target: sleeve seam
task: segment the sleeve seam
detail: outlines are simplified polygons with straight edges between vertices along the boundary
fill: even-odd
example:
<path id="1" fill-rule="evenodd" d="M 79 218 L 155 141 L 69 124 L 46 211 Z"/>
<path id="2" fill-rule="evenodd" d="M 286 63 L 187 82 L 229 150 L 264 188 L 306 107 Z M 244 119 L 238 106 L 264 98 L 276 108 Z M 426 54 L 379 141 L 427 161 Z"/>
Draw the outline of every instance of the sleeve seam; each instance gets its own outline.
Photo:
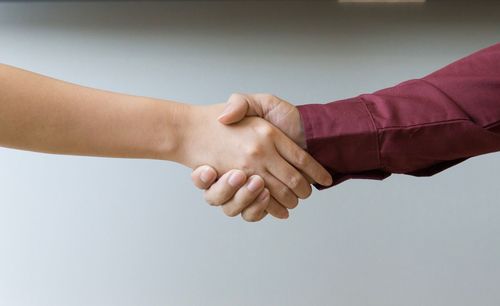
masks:
<path id="1" fill-rule="evenodd" d="M 471 120 L 467 119 L 451 119 L 447 120 L 443 120 L 432 122 L 422 123 L 410 125 L 396 126 L 385 127 L 380 129 L 380 131 L 383 131 L 397 129 L 402 129 L 422 127 L 432 126 L 449 123 L 464 122 L 471 122 L 472 124 Z"/>

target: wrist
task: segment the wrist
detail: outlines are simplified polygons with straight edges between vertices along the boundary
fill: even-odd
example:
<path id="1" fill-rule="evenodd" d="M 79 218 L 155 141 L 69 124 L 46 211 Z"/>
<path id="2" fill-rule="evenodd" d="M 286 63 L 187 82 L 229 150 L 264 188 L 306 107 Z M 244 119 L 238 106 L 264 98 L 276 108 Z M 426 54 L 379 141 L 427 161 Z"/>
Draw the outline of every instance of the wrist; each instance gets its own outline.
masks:
<path id="1" fill-rule="evenodd" d="M 307 146 L 303 119 L 300 114 L 299 110 L 296 106 L 294 111 L 295 115 L 297 124 L 295 125 L 296 129 L 291 136 L 291 140 L 292 138 L 302 149 L 306 149 Z"/>
<path id="2" fill-rule="evenodd" d="M 218 115 L 222 112 L 224 104 L 218 104 L 216 105 L 183 105 L 177 114 L 175 120 L 176 124 L 172 128 L 175 132 L 175 145 L 171 148 L 168 159 L 177 163 L 182 164 L 193 169 L 201 165 L 200 163 L 204 158 L 205 152 L 210 144 L 205 142 L 211 137 L 210 132 L 213 126 L 219 124 L 216 119 Z"/>
<path id="3" fill-rule="evenodd" d="M 196 112 L 195 110 L 196 106 L 187 104 L 162 101 L 162 106 L 158 113 L 161 118 L 162 125 L 158 130 L 161 140 L 157 148 L 157 155 L 159 159 L 182 163 L 183 151 L 188 141 L 186 139 L 192 128 L 193 117 Z"/>
<path id="4" fill-rule="evenodd" d="M 170 160 L 183 165 L 190 167 L 190 161 L 192 158 L 189 154 L 193 152 L 193 147 L 197 134 L 195 122 L 199 121 L 199 114 L 201 111 L 201 106 L 193 105 L 185 105 L 177 115 L 175 120 L 178 122 L 172 128 L 175 134 L 176 143 L 171 152 L 171 156 Z"/>
<path id="5" fill-rule="evenodd" d="M 291 109 L 289 108 L 284 111 L 279 109 L 274 113 L 270 114 L 270 118 L 265 117 L 264 119 L 268 120 L 282 131 L 292 140 L 299 146 L 304 149 L 306 148 L 306 140 L 304 128 L 302 119 L 298 108 L 294 106 L 291 106 Z"/>

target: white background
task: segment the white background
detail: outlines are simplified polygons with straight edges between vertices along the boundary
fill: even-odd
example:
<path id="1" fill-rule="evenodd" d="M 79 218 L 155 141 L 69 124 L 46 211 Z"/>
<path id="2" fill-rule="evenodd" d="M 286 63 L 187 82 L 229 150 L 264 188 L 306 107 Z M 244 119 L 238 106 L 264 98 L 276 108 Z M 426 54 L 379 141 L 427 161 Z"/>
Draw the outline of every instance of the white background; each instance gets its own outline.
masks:
<path id="1" fill-rule="evenodd" d="M 474 158 L 430 179 L 396 175 L 384 181 L 349 181 L 333 189 L 317 192 L 294 211 L 286 222 L 269 219 L 255 225 L 225 217 L 220 210 L 204 204 L 202 196 L 190 183 L 189 169 L 168 162 L 58 156 L 0 149 L 0 305 L 19 306 L 37 305 L 44 306 L 212 305 L 216 306 L 337 305 L 347 306 L 478 305 L 500 305 L 500 153 Z M 340 6 L 332 2 L 210 2 L 0 3 L 0 62 L 91 87 L 199 104 L 223 102 L 233 92 L 271 92 L 296 103 L 326 102 L 366 93 L 426 74 L 476 50 L 500 41 L 500 1 L 431 2 L 425 6 Z"/>

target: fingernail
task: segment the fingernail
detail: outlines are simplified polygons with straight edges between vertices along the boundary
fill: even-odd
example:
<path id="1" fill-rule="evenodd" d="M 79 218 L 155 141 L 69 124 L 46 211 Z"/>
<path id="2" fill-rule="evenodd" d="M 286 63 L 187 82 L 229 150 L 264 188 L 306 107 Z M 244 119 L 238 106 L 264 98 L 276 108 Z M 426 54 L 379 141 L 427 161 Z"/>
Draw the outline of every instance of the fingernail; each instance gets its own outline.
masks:
<path id="1" fill-rule="evenodd" d="M 333 184 L 333 180 L 331 176 L 327 176 L 324 178 L 324 182 L 327 183 L 323 186 L 329 186 Z"/>
<path id="2" fill-rule="evenodd" d="M 257 201 L 261 202 L 262 201 L 266 200 L 267 197 L 268 199 L 269 193 L 267 190 L 263 190 L 265 191 L 262 191 L 260 195 L 258 196 Z"/>
<path id="3" fill-rule="evenodd" d="M 240 187 L 244 182 L 245 178 L 243 174 L 239 172 L 234 172 L 229 176 L 228 181 L 229 185 L 230 185 L 233 187 Z"/>
<path id="4" fill-rule="evenodd" d="M 212 173 L 209 168 L 205 167 L 201 172 L 200 177 L 201 181 L 205 183 L 207 183 L 211 181 L 213 177 Z"/>
<path id="5" fill-rule="evenodd" d="M 259 190 L 262 186 L 262 180 L 257 177 L 252 177 L 251 179 L 250 177 L 250 181 L 247 186 L 247 187 L 251 192 L 255 192 Z"/>

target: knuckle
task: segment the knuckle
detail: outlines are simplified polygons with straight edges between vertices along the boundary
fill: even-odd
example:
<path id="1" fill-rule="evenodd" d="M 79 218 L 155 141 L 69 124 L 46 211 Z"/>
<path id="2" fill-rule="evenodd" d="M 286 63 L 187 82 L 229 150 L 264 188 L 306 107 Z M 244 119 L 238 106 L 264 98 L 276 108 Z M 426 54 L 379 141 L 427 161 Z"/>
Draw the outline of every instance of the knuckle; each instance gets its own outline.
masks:
<path id="1" fill-rule="evenodd" d="M 255 143 L 249 146 L 248 147 L 246 151 L 247 156 L 251 157 L 252 158 L 260 157 L 262 156 L 264 152 L 264 146 L 258 143 Z"/>
<path id="2" fill-rule="evenodd" d="M 267 124 L 261 124 L 256 127 L 256 130 L 258 134 L 264 137 L 268 138 L 273 136 L 275 131 L 273 127 L 269 124 L 265 123 Z"/>
<path id="3" fill-rule="evenodd" d="M 252 159 L 254 159 L 249 156 L 251 155 L 247 155 L 247 157 L 242 159 L 239 163 L 239 164 L 238 168 L 243 171 L 248 175 L 249 170 L 252 169 Z"/>
<path id="4" fill-rule="evenodd" d="M 308 155 L 303 151 L 299 150 L 296 154 L 295 158 L 298 167 L 303 168 L 307 166 L 308 162 Z"/>
<path id="5" fill-rule="evenodd" d="M 237 168 L 242 171 L 245 175 L 248 182 L 248 178 L 256 173 L 257 169 L 261 168 L 255 164 L 256 157 L 249 157 L 241 160 L 237 163 Z M 234 194 L 234 193 L 240 189 L 236 188 L 235 188 L 230 191 Z"/>
<path id="6" fill-rule="evenodd" d="M 292 191 L 287 187 L 282 187 L 278 192 L 278 196 L 280 204 L 281 202 L 285 207 L 290 208 L 295 208 L 298 204 L 298 199 Z"/>
<path id="7" fill-rule="evenodd" d="M 205 191 L 204 194 L 204 199 L 209 205 L 214 206 L 218 206 L 222 204 L 222 203 L 221 199 L 216 196 L 215 196 L 208 191 Z"/>
<path id="8" fill-rule="evenodd" d="M 283 186 L 279 189 L 278 194 L 281 198 L 285 198 L 289 197 L 292 193 L 292 192 L 288 187 L 284 186 Z"/>
<path id="9" fill-rule="evenodd" d="M 270 137 L 274 135 L 274 130 L 272 126 L 265 124 L 262 128 L 262 132 L 265 137 Z"/>
<path id="10" fill-rule="evenodd" d="M 294 190 L 300 187 L 302 183 L 302 177 L 298 174 L 293 174 L 295 175 L 290 175 L 288 185 L 292 190 Z"/>

